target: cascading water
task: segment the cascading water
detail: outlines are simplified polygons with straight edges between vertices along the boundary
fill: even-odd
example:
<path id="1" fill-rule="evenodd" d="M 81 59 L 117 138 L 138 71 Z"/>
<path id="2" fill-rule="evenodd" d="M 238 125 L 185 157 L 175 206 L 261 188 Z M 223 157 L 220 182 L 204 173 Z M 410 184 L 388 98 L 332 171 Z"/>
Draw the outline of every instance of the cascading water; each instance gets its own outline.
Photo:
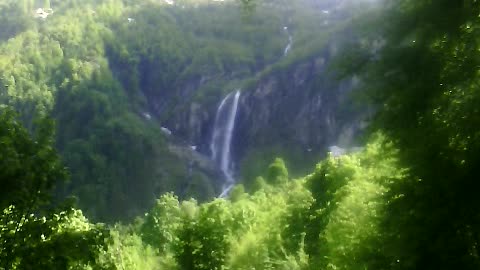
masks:
<path id="1" fill-rule="evenodd" d="M 214 126 L 212 138 L 210 146 L 212 160 L 218 165 L 226 177 L 226 181 L 222 187 L 222 191 L 219 197 L 224 197 L 229 193 L 230 189 L 234 186 L 235 182 L 231 168 L 231 144 L 234 128 L 240 94 L 240 90 L 238 90 L 227 95 L 220 104 L 217 110 Z"/>
<path id="2" fill-rule="evenodd" d="M 292 47 L 293 39 L 289 31 L 288 32 L 288 27 L 286 26 L 285 25 L 284 29 L 286 32 L 288 36 L 288 43 L 284 50 L 284 56 L 286 56 L 291 48 Z"/>

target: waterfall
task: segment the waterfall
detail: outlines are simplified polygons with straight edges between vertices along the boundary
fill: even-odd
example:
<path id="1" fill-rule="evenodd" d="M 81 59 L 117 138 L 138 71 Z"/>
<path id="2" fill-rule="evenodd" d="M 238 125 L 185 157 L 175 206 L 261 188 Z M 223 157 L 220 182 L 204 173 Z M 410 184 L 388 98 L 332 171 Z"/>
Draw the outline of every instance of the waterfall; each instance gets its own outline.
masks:
<path id="1" fill-rule="evenodd" d="M 289 41 L 285 49 L 284 50 L 284 56 L 286 56 L 291 48 L 293 40 L 293 39 L 291 35 L 289 35 Z"/>
<path id="2" fill-rule="evenodd" d="M 217 109 L 211 143 L 210 142 L 211 158 L 220 168 L 226 178 L 222 191 L 219 197 L 223 197 L 226 196 L 235 183 L 235 182 L 231 168 L 231 144 L 234 128 L 240 94 L 240 90 L 238 90 L 227 95 L 222 101 Z"/>
<path id="3" fill-rule="evenodd" d="M 288 32 L 288 27 L 285 26 L 284 29 L 288 36 L 288 43 L 284 50 L 284 56 L 286 56 L 291 48 L 292 47 L 293 39 L 289 31 Z"/>

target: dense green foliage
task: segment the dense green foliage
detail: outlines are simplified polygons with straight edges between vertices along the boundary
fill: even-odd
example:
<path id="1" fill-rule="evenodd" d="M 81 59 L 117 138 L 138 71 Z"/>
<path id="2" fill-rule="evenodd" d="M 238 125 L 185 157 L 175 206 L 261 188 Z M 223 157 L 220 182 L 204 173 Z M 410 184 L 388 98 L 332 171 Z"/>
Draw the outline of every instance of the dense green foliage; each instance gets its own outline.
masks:
<path id="1" fill-rule="evenodd" d="M 381 224 L 385 211 L 385 194 L 393 184 L 404 180 L 408 176 L 407 171 L 398 166 L 398 153 L 383 136 L 378 136 L 374 143 L 368 145 L 363 152 L 338 158 L 330 157 L 318 165 L 314 173 L 302 179 L 291 180 L 282 161 L 278 158 L 269 168 L 267 174 L 272 184 L 265 184 L 252 194 L 243 193 L 241 188 L 236 188 L 232 193 L 230 200 L 217 199 L 210 203 L 200 204 L 193 200 L 180 202 L 172 193 L 162 196 L 154 207 L 146 216 L 143 222 L 136 230 L 145 243 L 156 249 L 156 255 L 150 258 L 158 258 L 165 269 L 362 269 L 376 265 L 383 251 L 380 241 L 383 234 Z"/>
<path id="2" fill-rule="evenodd" d="M 478 12 L 480 7 L 478 1 L 400 1 L 395 5 L 389 6 L 386 12 L 373 17 L 380 21 L 388 16 L 389 23 L 380 28 L 376 36 L 384 39 L 385 45 L 373 59 L 361 66 L 370 94 L 380 108 L 375 127 L 383 129 L 400 150 L 402 165 L 410 168 L 413 176 L 393 186 L 389 195 L 391 203 L 385 222 L 388 233 L 385 243 L 390 264 L 395 264 L 397 269 L 450 269 L 454 268 L 475 269 L 479 268 L 478 250 L 479 198 L 475 192 L 478 188 L 478 167 L 480 159 L 480 125 L 478 80 L 479 50 L 478 33 L 479 21 Z M 369 55 L 365 51 L 360 55 Z"/>
<path id="3" fill-rule="evenodd" d="M 61 163 L 57 154 L 52 146 L 53 141 L 52 126 L 52 122 L 44 119 L 38 121 L 34 140 L 32 140 L 29 133 L 22 127 L 13 111 L 7 108 L 0 108 L 0 120 L 2 124 L 0 127 L 0 142 L 2 151 L 0 154 L 0 169 L 2 173 L 0 180 L 2 184 L 0 196 L 0 208 L 4 208 L 14 203 L 23 211 L 30 211 L 37 207 L 49 198 L 49 192 L 53 187 L 56 181 L 65 179 L 67 174 Z"/>
<path id="4" fill-rule="evenodd" d="M 66 171 L 52 145 L 53 138 L 51 121 L 39 120 L 36 126 L 36 135 L 33 139 L 26 129 L 22 127 L 14 113 L 10 109 L 2 108 L 0 112 L 0 144 L 1 148 L 0 169 L 1 196 L 0 208 L 0 269 L 33 269 L 31 267 L 49 269 L 65 269 L 69 266 L 87 264 L 95 261 L 95 252 L 103 242 L 101 226 L 95 226 L 89 223 L 79 210 L 68 209 L 63 211 L 52 210 L 50 206 L 50 194 L 55 184 L 66 179 Z"/>
<path id="5" fill-rule="evenodd" d="M 392 183 L 405 179 L 406 171 L 398 169 L 397 152 L 381 135 L 361 153 L 337 158 L 330 157 L 318 165 L 314 173 L 302 179 L 291 181 L 282 159 L 277 159 L 268 169 L 266 175 L 267 181 L 251 195 L 243 192 L 239 186 L 232 193 L 231 200 L 217 199 L 209 203 L 199 204 L 193 200 L 180 202 L 174 195 L 169 194 L 162 196 L 152 210 L 141 220 L 129 227 L 112 227 L 110 235 L 98 226 L 88 223 L 79 211 L 62 212 L 46 218 L 22 218 L 20 229 L 13 235 L 22 235 L 23 240 L 15 239 L 14 244 L 24 241 L 21 249 L 15 252 L 14 267 L 22 269 L 29 265 L 79 269 L 91 267 L 105 269 L 222 269 L 315 269 L 334 266 L 343 269 L 360 268 L 372 262 L 360 259 L 380 250 L 377 236 L 382 235 L 379 224 L 384 208 L 383 194 Z M 11 214 L 15 209 L 13 205 L 1 215 L 4 222 L 3 232 L 11 230 L 9 226 L 17 224 Z M 80 250 L 64 248 L 66 255 L 54 248 L 75 245 Z M 1 233 L 7 240 L 9 234 Z M 351 262 L 351 256 L 359 259 Z"/>
<path id="6" fill-rule="evenodd" d="M 245 66 L 245 74 L 254 74 L 274 60 L 281 47 L 269 37 L 263 40 L 262 32 L 247 23 L 236 32 L 214 27 L 217 17 L 199 18 L 190 6 L 181 13 L 145 0 L 145 7 L 137 1 L 71 2 L 44 1 L 42 5 L 58 5 L 58 11 L 42 22 L 27 15 L 36 1 L 1 1 L 2 42 L 0 46 L 0 147 L 0 269 L 360 269 L 479 269 L 480 218 L 477 167 L 480 162 L 480 93 L 478 89 L 478 58 L 479 3 L 473 0 L 453 1 L 446 0 L 428 1 L 399 0 L 354 21 L 362 38 L 354 39 L 350 53 L 343 54 L 348 74 L 360 74 L 367 94 L 378 108 L 368 143 L 360 152 L 335 157 L 331 155 L 319 163 L 310 175 L 292 180 L 282 158 L 275 159 L 262 176 L 248 180 L 248 194 L 242 185 L 235 186 L 228 199 L 219 198 L 206 202 L 183 200 L 172 193 L 162 195 L 148 212 L 128 225 L 93 224 L 71 206 L 54 207 L 49 198 L 54 188 L 68 176 L 54 148 L 55 144 L 72 171 L 72 185 L 59 187 L 66 193 L 80 196 L 80 207 L 97 205 L 87 211 L 93 216 L 113 220 L 120 216 L 135 216 L 138 211 L 124 213 L 133 201 L 141 209 L 150 206 L 147 195 L 154 196 L 155 178 L 161 177 L 162 192 L 183 184 L 185 168 L 174 168 L 179 162 L 166 149 L 167 141 L 157 126 L 140 115 L 146 103 L 140 92 L 170 91 L 175 96 L 175 85 L 196 75 L 226 73 L 234 66 Z M 226 23 L 250 15 L 222 8 L 210 10 L 207 4 L 205 12 L 221 12 Z M 273 18 L 266 12 L 265 21 L 252 15 L 256 25 L 268 27 Z M 57 134 L 54 138 L 52 123 L 44 115 L 52 115 L 57 122 Z M 155 36 L 156 24 L 166 28 Z M 165 162 L 158 172 L 148 169 Z M 159 72 L 154 82 L 148 72 Z M 21 119 L 3 103 L 20 112 Z M 187 24 L 180 16 L 191 18 L 193 23 Z M 135 22 L 125 20 L 125 14 L 131 15 Z M 7 17 L 6 12 L 22 16 Z M 250 0 L 247 9 L 256 7 Z M 226 49 L 214 50 L 215 45 Z M 203 48 L 192 53 L 194 47 Z"/>
<path id="7" fill-rule="evenodd" d="M 212 181 L 201 172 L 195 172 L 195 178 L 188 174 L 188 164 L 169 151 L 165 136 L 158 126 L 175 113 L 179 113 L 188 101 L 199 99 L 215 103 L 225 90 L 240 86 L 243 80 L 249 78 L 280 60 L 287 37 L 282 28 L 285 24 L 300 30 L 322 21 L 300 3 L 291 5 L 273 2 L 267 6 L 246 10 L 233 1 L 213 5 L 200 1 L 181 1 L 174 8 L 161 1 L 136 0 L 88 1 L 25 1 L 1 0 L 0 5 L 0 21 L 2 25 L 0 36 L 0 103 L 14 107 L 29 130 L 34 130 L 34 117 L 49 115 L 57 121 L 56 146 L 70 170 L 73 180 L 61 188 L 63 194 L 78 196 L 80 205 L 90 217 L 107 221 L 132 218 L 151 206 L 158 195 L 167 191 L 176 191 L 185 198 L 192 197 L 212 198 Z M 184 85 L 196 84 L 200 81 L 205 82 L 194 94 L 180 91 Z M 51 7 L 54 11 L 44 19 L 39 17 L 36 10 Z M 312 32 L 298 30 L 298 39 L 305 39 Z M 285 22 L 283 18 L 288 15 L 293 18 L 293 22 Z M 318 39 L 310 37 L 312 43 L 325 38 L 319 34 Z M 311 52 L 316 48 L 313 44 L 310 49 L 301 52 Z M 148 103 L 147 99 L 156 99 L 156 104 Z M 290 61 L 299 57 L 292 57 L 282 62 Z"/>

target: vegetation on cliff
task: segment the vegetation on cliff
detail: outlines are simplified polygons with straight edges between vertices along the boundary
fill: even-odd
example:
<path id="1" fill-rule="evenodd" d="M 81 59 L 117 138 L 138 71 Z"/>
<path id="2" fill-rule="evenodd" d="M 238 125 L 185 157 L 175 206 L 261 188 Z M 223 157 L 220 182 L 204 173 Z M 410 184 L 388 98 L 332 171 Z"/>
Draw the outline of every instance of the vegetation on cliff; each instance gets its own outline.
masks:
<path id="1" fill-rule="evenodd" d="M 235 65 L 245 66 L 247 74 L 253 74 L 282 51 L 269 37 L 263 44 L 272 54 L 265 54 L 262 48 L 213 39 L 197 25 L 217 22 L 195 18 L 189 7 L 179 14 L 152 1 L 44 1 L 44 8 L 54 7 L 54 12 L 43 19 L 30 14 L 35 1 L 5 1 L 0 2 L 2 28 L 0 50 L 0 208 L 0 269 L 387 269 L 479 269 L 478 244 L 480 240 L 477 168 L 480 161 L 480 122 L 478 80 L 478 56 L 479 2 L 471 0 L 457 1 L 440 0 L 436 1 L 398 0 L 353 21 L 363 37 L 353 41 L 340 56 L 338 71 L 359 75 L 367 94 L 377 111 L 366 146 L 359 152 L 338 156 L 330 155 L 319 163 L 310 175 L 292 180 L 282 159 L 277 159 L 246 189 L 238 184 L 227 198 L 217 198 L 207 202 L 180 198 L 172 193 L 164 193 L 145 215 L 139 215 L 133 222 L 113 224 L 121 217 L 135 216 L 129 203 L 146 206 L 157 176 L 162 178 L 162 191 L 181 184 L 187 169 L 180 165 L 166 148 L 167 137 L 155 123 L 142 115 L 146 102 L 140 91 L 170 91 L 172 77 L 198 76 L 198 68 L 218 74 Z M 255 31 L 232 33 L 209 27 L 218 35 L 258 38 Z M 112 221 L 110 225 L 91 223 L 78 208 L 87 207 L 90 216 Z M 156 81 L 145 83 L 145 72 L 150 72 L 153 64 L 159 74 Z M 168 39 L 155 35 L 154 20 L 160 20 Z M 80 203 L 51 198 L 65 194 L 80 196 Z M 192 16 L 193 25 L 180 25 L 176 16 Z M 201 46 L 207 56 L 191 55 L 192 46 Z M 210 45 L 219 41 L 226 51 L 212 51 Z M 258 18 L 256 25 L 267 27 L 274 18 L 263 21 Z M 71 169 L 71 185 L 61 184 L 69 178 L 64 163 Z M 230 10 L 221 9 L 226 21 L 233 18 Z M 162 85 L 154 89 L 143 88 L 143 83 Z M 149 169 L 160 163 L 166 163 L 158 172 Z M 140 27 L 137 31 L 126 31 L 130 27 Z M 53 123 L 48 116 L 56 120 L 56 135 Z"/>
<path id="2" fill-rule="evenodd" d="M 163 1 L 48 1 L 26 1 L 1 0 L 0 18 L 2 22 L 0 50 L 0 102 L 15 108 L 28 130 L 34 131 L 33 119 L 38 116 L 50 116 L 56 120 L 57 133 L 56 146 L 71 173 L 72 181 L 60 188 L 64 195 L 75 195 L 80 198 L 79 203 L 89 216 L 106 221 L 128 218 L 132 219 L 150 206 L 155 197 L 166 191 L 174 191 L 186 199 L 197 193 L 209 199 L 214 195 L 204 190 L 214 190 L 213 181 L 201 171 L 196 171 L 196 181 L 188 172 L 190 165 L 168 151 L 166 137 L 159 127 L 173 114 L 182 110 L 186 100 L 204 99 L 216 102 L 220 94 L 237 82 L 254 76 L 257 72 L 281 59 L 287 37 L 283 29 L 284 24 L 302 29 L 320 19 L 311 14 L 305 18 L 299 15 L 291 17 L 296 21 L 284 22 L 282 16 L 305 8 L 300 3 L 292 5 L 278 3 L 250 12 L 233 2 L 215 3 L 184 1 L 172 6 Z M 183 92 L 184 84 L 202 84 L 196 92 Z M 38 16 L 49 8 L 53 11 L 45 18 Z M 299 31 L 299 38 L 312 33 Z"/>

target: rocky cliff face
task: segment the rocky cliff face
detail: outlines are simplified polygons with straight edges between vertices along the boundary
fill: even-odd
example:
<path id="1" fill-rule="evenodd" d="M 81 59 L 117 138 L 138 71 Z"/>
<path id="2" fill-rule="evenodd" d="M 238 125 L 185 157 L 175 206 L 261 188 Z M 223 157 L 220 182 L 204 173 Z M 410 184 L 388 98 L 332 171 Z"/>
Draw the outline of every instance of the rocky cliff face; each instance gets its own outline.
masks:
<path id="1" fill-rule="evenodd" d="M 241 165 L 249 158 L 249 153 L 254 150 L 280 147 L 286 150 L 278 155 L 287 155 L 292 151 L 301 156 L 303 154 L 317 160 L 324 156 L 329 146 L 336 145 L 347 147 L 353 146 L 355 139 L 366 125 L 369 113 L 368 109 L 352 102 L 350 95 L 359 82 L 356 77 L 338 80 L 329 68 L 332 58 L 337 52 L 336 46 L 332 44 L 308 60 L 292 64 L 282 68 L 274 68 L 259 78 L 255 83 L 244 86 L 242 90 L 232 144 L 233 159 L 238 178 Z M 201 101 L 191 98 L 208 80 L 203 78 L 184 83 L 179 91 L 181 98 L 167 119 L 162 123 L 172 129 L 173 134 L 188 144 L 195 145 L 198 152 L 206 156 L 211 156 L 209 146 L 217 107 L 224 96 L 219 96 Z M 152 104 L 156 103 L 155 98 L 149 98 Z"/>
<path id="2" fill-rule="evenodd" d="M 241 93 L 231 147 L 232 158 L 237 178 L 249 170 L 248 162 L 266 166 L 250 160 L 254 157 L 267 163 L 271 162 L 274 154 L 287 158 L 287 165 L 294 167 L 307 163 L 311 165 L 324 157 L 329 146 L 350 147 L 366 124 L 369 109 L 357 106 L 349 97 L 358 82 L 356 78 L 337 79 L 330 69 L 333 56 L 339 53 L 338 44 L 354 38 L 345 25 L 352 15 L 349 1 L 307 1 L 299 6 L 274 7 L 268 0 L 263 8 L 277 8 L 282 16 L 281 20 L 272 20 L 273 27 L 267 27 L 265 31 L 279 46 L 270 46 L 263 51 L 251 50 L 256 53 L 252 61 L 234 61 L 241 53 L 225 48 L 229 53 L 221 57 L 222 68 L 207 68 L 216 61 L 210 57 L 212 53 L 224 48 L 213 42 L 210 51 L 195 51 L 177 69 L 178 75 L 161 76 L 163 70 L 168 70 L 166 63 L 161 63 L 162 55 L 143 59 L 139 63 L 135 83 L 147 102 L 140 113 L 148 115 L 160 125 L 172 131 L 173 144 L 192 149 L 206 158 L 211 156 L 210 145 L 218 106 L 227 94 L 241 88 Z M 251 39 L 241 37 L 255 32 L 253 27 L 247 31 L 239 33 L 235 40 L 239 48 L 250 48 L 245 44 L 261 40 L 261 36 Z M 195 72 L 181 72 L 190 70 L 191 58 L 203 55 L 205 60 L 201 66 L 194 66 Z M 301 17 L 293 11 L 297 8 L 302 11 Z M 255 23 L 262 25 L 263 16 Z M 220 40 L 228 36 L 214 36 Z M 264 63 L 263 58 L 270 59 Z M 313 168 L 309 167 L 304 174 Z M 263 56 L 270 53 L 270 57 Z"/>
<path id="3" fill-rule="evenodd" d="M 237 147 L 248 148 L 271 144 L 278 141 L 303 147 L 307 151 L 325 151 L 326 146 L 338 144 L 350 147 L 356 134 L 360 132 L 364 126 L 368 110 L 364 108 L 353 108 L 349 96 L 358 82 L 358 78 L 351 78 L 339 80 L 327 69 L 335 48 L 331 47 L 308 61 L 302 62 L 264 76 L 256 85 L 249 89 L 245 89 L 241 102 L 240 118 L 237 127 L 237 136 L 235 143 L 239 154 L 243 151 Z"/>

